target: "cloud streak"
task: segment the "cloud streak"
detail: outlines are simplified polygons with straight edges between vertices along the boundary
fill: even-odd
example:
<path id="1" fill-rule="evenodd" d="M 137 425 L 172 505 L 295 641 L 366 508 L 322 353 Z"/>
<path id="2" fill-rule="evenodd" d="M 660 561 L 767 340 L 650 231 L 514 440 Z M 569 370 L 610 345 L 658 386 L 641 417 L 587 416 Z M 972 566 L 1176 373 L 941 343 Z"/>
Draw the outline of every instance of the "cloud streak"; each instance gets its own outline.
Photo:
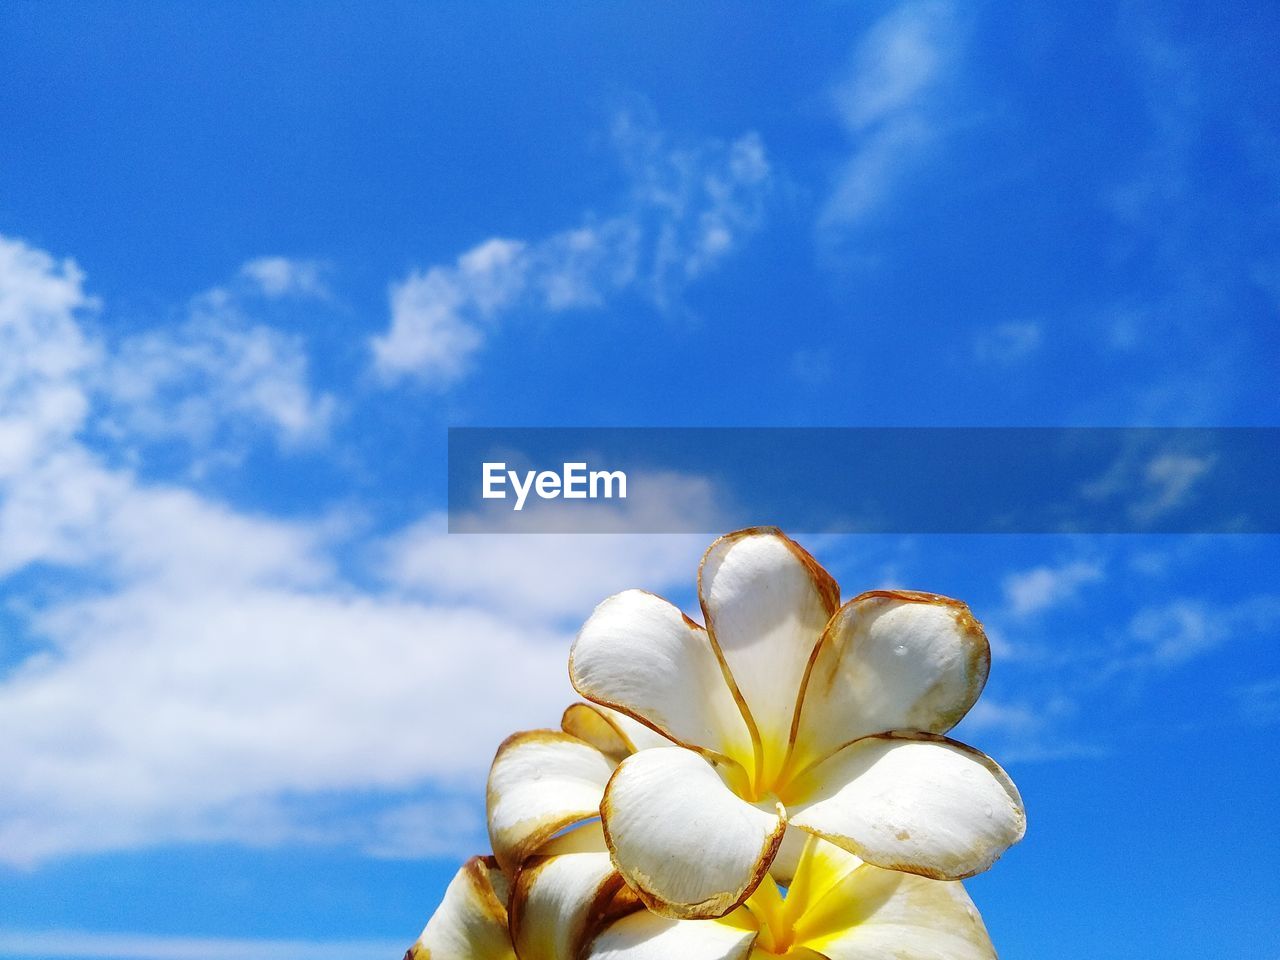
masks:
<path id="1" fill-rule="evenodd" d="M 951 4 L 940 0 L 920 0 L 902 5 L 885 15 L 857 42 L 847 74 L 834 86 L 833 99 L 836 115 L 848 139 L 851 150 L 837 172 L 829 194 L 818 216 L 819 234 L 833 239 L 860 225 L 876 213 L 899 181 L 911 170 L 929 145 L 935 141 L 945 124 L 937 114 L 958 56 L 961 36 L 956 12 Z"/>
<path id="2" fill-rule="evenodd" d="M 681 145 L 627 115 L 616 121 L 612 137 L 631 182 L 619 212 L 603 218 L 588 213 L 570 227 L 533 240 L 493 237 L 460 254 L 453 262 L 417 269 L 390 287 L 390 328 L 370 341 L 375 370 L 386 383 L 407 379 L 442 390 L 463 380 L 474 368 L 476 356 L 503 325 L 525 313 L 553 314 L 600 307 L 626 290 L 638 292 L 663 311 L 678 309 L 684 289 L 735 251 L 759 227 L 773 175 L 760 136 L 750 132 L 730 143 L 715 141 Z"/>

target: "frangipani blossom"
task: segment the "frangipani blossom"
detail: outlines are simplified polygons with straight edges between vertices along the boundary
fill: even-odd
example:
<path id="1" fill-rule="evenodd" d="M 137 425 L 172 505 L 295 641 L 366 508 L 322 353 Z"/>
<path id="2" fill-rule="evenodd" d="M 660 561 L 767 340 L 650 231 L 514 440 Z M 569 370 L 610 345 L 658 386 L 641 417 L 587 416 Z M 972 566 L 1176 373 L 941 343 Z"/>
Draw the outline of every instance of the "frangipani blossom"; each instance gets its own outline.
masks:
<path id="1" fill-rule="evenodd" d="M 641 904 L 613 865 L 597 817 L 606 782 L 619 761 L 642 744 L 665 742 L 650 730 L 611 711 L 580 703 L 570 706 L 563 715 L 561 731 L 529 731 L 509 737 L 499 749 L 489 778 L 489 825 L 496 857 L 473 857 L 452 879 L 441 904 L 404 960 L 578 960 L 588 939 L 609 919 L 639 909 Z"/>
<path id="2" fill-rule="evenodd" d="M 586 960 L 766 960 L 779 957 L 808 960 L 996 960 L 996 954 L 978 912 L 960 882 L 940 881 L 876 867 L 823 840 L 808 838 L 785 896 L 772 878 L 765 878 L 743 905 L 719 920 L 683 920 L 664 917 L 645 909 L 607 923 L 592 943 Z"/>
<path id="3" fill-rule="evenodd" d="M 546 730 L 523 731 L 507 738 L 498 749 L 489 774 L 487 789 L 487 821 L 492 849 L 499 864 L 511 875 L 552 837 L 569 828 L 599 817 L 605 788 L 619 762 L 638 750 L 658 746 L 671 746 L 671 742 L 624 715 L 590 704 L 576 703 L 564 711 L 560 731 Z"/>
<path id="4" fill-rule="evenodd" d="M 705 553 L 697 580 L 706 629 L 664 600 L 643 591 L 628 591 L 605 600 L 581 629 L 570 656 L 570 679 L 582 696 L 661 735 L 668 743 L 629 753 L 607 776 L 609 763 L 575 737 L 521 744 L 525 763 L 508 762 L 490 781 L 490 821 L 499 860 L 513 859 L 564 827 L 591 815 L 591 802 L 605 777 L 600 816 L 615 865 L 651 910 L 676 919 L 723 917 L 746 900 L 771 870 L 786 882 L 804 834 L 787 838 L 788 826 L 827 839 L 875 866 L 951 881 L 982 872 L 1025 832 L 1025 817 L 1018 792 L 1001 767 L 981 753 L 942 736 L 968 712 L 984 686 L 991 658 L 984 632 L 964 603 L 932 594 L 873 590 L 840 606 L 838 585 L 807 552 L 774 528 L 754 528 L 721 537 Z M 525 810 L 525 840 L 506 842 L 515 809 Z"/>
<path id="5" fill-rule="evenodd" d="M 599 824 L 590 824 L 554 839 L 527 861 L 510 883 L 491 858 L 475 858 L 459 871 L 440 906 L 404 960 L 750 960 L 787 956 L 796 960 L 969 960 L 995 960 L 995 954 L 981 920 L 960 883 L 927 879 L 874 867 L 828 843 L 811 837 L 801 856 L 792 884 L 784 897 L 772 878 L 765 880 L 742 906 L 720 920 L 674 920 L 647 911 L 626 886 L 612 866 Z"/>

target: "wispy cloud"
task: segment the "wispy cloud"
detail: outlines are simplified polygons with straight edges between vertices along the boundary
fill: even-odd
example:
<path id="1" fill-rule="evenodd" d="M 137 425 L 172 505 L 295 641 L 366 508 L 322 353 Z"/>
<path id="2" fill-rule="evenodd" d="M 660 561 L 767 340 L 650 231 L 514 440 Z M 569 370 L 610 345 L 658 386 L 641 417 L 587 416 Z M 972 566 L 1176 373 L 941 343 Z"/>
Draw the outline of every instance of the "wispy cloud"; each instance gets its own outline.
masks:
<path id="1" fill-rule="evenodd" d="M 548 313 L 597 308 L 626 289 L 638 291 L 662 310 L 675 309 L 686 286 L 717 265 L 758 228 L 772 177 L 762 140 L 752 132 L 728 144 L 716 140 L 682 145 L 626 114 L 616 121 L 613 138 L 632 183 L 617 212 L 603 218 L 589 213 L 572 226 L 537 239 L 491 238 L 462 253 L 455 261 L 417 270 L 390 287 L 391 321 L 388 331 L 371 343 L 376 371 L 389 382 L 407 377 L 436 388 L 449 387 L 469 374 L 477 354 L 503 322 L 523 311 Z"/>
<path id="2" fill-rule="evenodd" d="M 206 454 L 213 450 L 226 457 L 246 445 L 244 434 L 264 430 L 288 448 L 312 444 L 326 437 L 337 407 L 335 397 L 311 387 L 307 347 L 302 338 L 252 321 L 242 302 L 225 288 L 216 288 L 193 299 L 181 323 L 132 336 L 119 343 L 94 373 L 94 386 L 106 396 L 97 426 L 121 442 L 182 439 Z"/>
<path id="3" fill-rule="evenodd" d="M 1183 508 L 1195 497 L 1200 481 L 1210 473 L 1218 459 L 1212 451 L 1195 451 L 1183 449 L 1162 449 L 1158 437 L 1151 441 L 1139 435 L 1102 475 L 1084 484 L 1080 492 L 1085 499 L 1099 503 L 1116 502 L 1124 504 L 1129 517 L 1135 524 L 1146 525 Z"/>
<path id="4" fill-rule="evenodd" d="M 882 205 L 900 179 L 909 172 L 926 147 L 938 137 L 946 122 L 937 114 L 941 101 L 938 95 L 951 77 L 962 37 L 954 6 L 941 0 L 920 0 L 901 5 L 881 19 L 857 44 L 847 74 L 836 85 L 833 96 L 836 113 L 850 141 L 850 154 L 842 165 L 819 216 L 819 230 L 827 236 L 837 235 L 863 221 Z"/>
<path id="5" fill-rule="evenodd" d="M 1213 603 L 1193 597 L 1179 597 L 1162 604 L 1149 606 L 1138 611 L 1129 622 L 1122 647 L 1113 660 L 1112 667 L 1116 671 L 1174 667 L 1196 659 L 1231 641 L 1273 634 L 1280 623 L 1280 597 L 1260 595 L 1230 604 Z"/>
<path id="6" fill-rule="evenodd" d="M 1017 618 L 1038 613 L 1075 598 L 1083 586 L 1103 579 L 1103 568 L 1099 562 L 1078 560 L 1055 566 L 1044 565 L 1007 575 L 1002 583 L 1007 608 Z"/>
<path id="7" fill-rule="evenodd" d="M 325 279 L 326 267 L 318 261 L 277 256 L 264 256 L 249 261 L 242 265 L 238 273 L 239 280 L 249 282 L 261 296 L 273 299 L 292 297 L 311 299 L 326 299 L 331 295 Z"/>

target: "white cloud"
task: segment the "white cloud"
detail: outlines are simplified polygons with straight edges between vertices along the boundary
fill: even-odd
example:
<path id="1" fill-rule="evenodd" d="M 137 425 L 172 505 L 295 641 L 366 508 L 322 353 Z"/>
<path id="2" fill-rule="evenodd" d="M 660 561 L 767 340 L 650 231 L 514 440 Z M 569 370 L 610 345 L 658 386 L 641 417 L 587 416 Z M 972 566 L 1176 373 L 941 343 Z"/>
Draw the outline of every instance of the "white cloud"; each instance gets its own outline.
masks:
<path id="1" fill-rule="evenodd" d="M 838 171 L 833 188 L 819 215 L 819 229 L 829 234 L 841 232 L 863 221 L 881 206 L 896 183 L 914 165 L 926 147 L 936 139 L 944 124 L 937 111 L 950 79 L 962 34 L 953 5 L 939 0 L 920 0 L 902 5 L 884 16 L 857 44 L 848 74 L 836 85 L 833 96 L 836 113 L 850 140 L 851 152 Z"/>
<path id="2" fill-rule="evenodd" d="M 309 383 L 309 362 L 303 339 L 263 325 L 253 324 L 230 294 L 219 288 L 193 299 L 187 318 L 175 327 L 152 330 L 123 340 L 95 375 L 95 387 L 106 395 L 105 413 L 98 426 L 122 441 L 182 439 L 203 450 L 215 449 L 226 452 L 244 444 L 243 433 L 265 429 L 288 448 L 316 442 L 327 434 L 337 403 L 331 395 L 314 391 Z"/>
<path id="3" fill-rule="evenodd" d="M 19 241 L 0 236 L 0 483 L 37 463 L 49 448 L 63 442 L 79 429 L 87 412 L 87 402 L 76 379 L 99 356 L 96 348 L 82 332 L 75 315 L 94 309 L 97 304 L 83 292 L 81 273 L 72 260 L 57 262 L 50 256 Z"/>
<path id="4" fill-rule="evenodd" d="M 0 344 L 21 349 L 29 365 L 0 350 L 0 416 L 10 439 L 0 474 L 0 570 L 9 618 L 24 628 L 22 655 L 0 673 L 0 766 L 7 774 L 0 796 L 0 861 L 31 865 L 58 856 L 177 842 L 342 843 L 381 855 L 430 855 L 484 843 L 475 804 L 492 750 L 513 729 L 554 724 L 571 695 L 564 666 L 573 623 L 608 592 L 630 585 L 692 584 L 699 545 L 686 538 L 443 538 L 436 517 L 370 546 L 343 515 L 284 520 L 248 513 L 179 485 L 147 482 L 82 442 L 79 431 L 114 406 L 111 391 L 88 391 L 112 366 L 150 353 L 126 342 L 115 354 L 85 337 L 77 314 L 93 307 L 73 266 L 8 241 L 0 249 Z M 324 810 L 321 799 L 348 792 L 365 798 L 350 809 Z M 121 418 L 122 443 L 133 441 L 132 418 Z M 39 567 L 53 576 L 10 578 Z M 480 256 L 463 268 L 484 272 Z"/>
<path id="5" fill-rule="evenodd" d="M 437 388 L 448 388 L 471 372 L 475 356 L 501 323 L 522 311 L 548 313 L 599 307 L 623 290 L 636 289 L 662 309 L 675 308 L 685 287 L 733 252 L 759 225 L 772 174 L 759 136 L 750 133 L 729 144 L 711 141 L 689 146 L 671 144 L 664 136 L 624 115 L 615 125 L 614 138 L 632 181 L 619 213 L 605 219 L 586 214 L 576 225 L 538 239 L 491 238 L 463 253 L 453 262 L 420 269 L 390 287 L 391 320 L 389 330 L 371 341 L 375 368 L 388 381 L 408 377 Z"/>
<path id="6" fill-rule="evenodd" d="M 1214 616 L 1205 605 L 1192 601 L 1180 600 L 1163 607 L 1146 609 L 1135 615 L 1130 624 L 1129 634 L 1154 662 L 1166 665 L 1186 661 L 1219 645 L 1228 635 L 1228 624 Z"/>
<path id="7" fill-rule="evenodd" d="M 570 616 L 585 619 L 584 614 L 607 596 L 638 585 L 654 590 L 692 590 L 698 562 L 706 545 L 705 536 L 604 533 L 570 535 L 478 533 L 447 535 L 443 516 L 431 516 L 392 538 L 385 548 L 385 576 L 402 589 L 413 593 L 428 592 L 453 601 L 482 604 L 517 619 L 544 620 Z"/>
<path id="8" fill-rule="evenodd" d="M 963 739 L 980 741 L 989 746 L 988 752 L 999 757 L 1003 763 L 1030 762 L 1101 756 L 1104 751 L 1098 746 L 1077 741 L 1064 735 L 1062 727 L 1078 712 L 1073 701 L 1058 694 L 1042 702 L 1011 702 L 999 701 L 988 695 L 978 701 L 953 734 Z"/>
<path id="9" fill-rule="evenodd" d="M 1179 597 L 1162 604 L 1145 607 L 1132 617 L 1110 666 L 1112 671 L 1166 669 L 1188 663 L 1229 643 L 1264 640 L 1273 643 L 1276 629 L 1280 622 L 1280 596 L 1261 594 L 1229 604 L 1212 603 L 1195 597 Z"/>
<path id="10" fill-rule="evenodd" d="M 1074 598 L 1082 586 L 1101 580 L 1103 576 L 1102 564 L 1091 561 L 1074 561 L 1057 566 L 1042 565 L 1032 569 L 1010 574 L 1004 578 L 1003 588 L 1006 604 L 1011 614 L 1020 617 L 1038 613 Z"/>
<path id="11" fill-rule="evenodd" d="M 406 944 L 380 941 L 321 941 L 172 937 L 147 934 L 70 931 L 0 929 L 0 953 L 7 957 L 38 958 L 93 957 L 97 960 L 295 960 L 304 956 L 310 960 L 382 960 L 399 955 Z"/>
<path id="12" fill-rule="evenodd" d="M 239 277 L 253 286 L 257 293 L 271 299 L 290 297 L 317 299 L 327 299 L 330 293 L 324 279 L 325 268 L 317 261 L 296 259 L 279 256 L 264 256 L 247 262 L 239 269 Z"/>
<path id="13" fill-rule="evenodd" d="M 1140 522 L 1149 522 L 1183 505 L 1191 494 L 1196 483 L 1210 472 L 1217 458 L 1211 455 L 1201 456 L 1182 453 L 1165 453 L 1157 456 L 1147 463 L 1143 476 L 1147 489 L 1147 496 L 1132 506 L 1134 515 Z"/>

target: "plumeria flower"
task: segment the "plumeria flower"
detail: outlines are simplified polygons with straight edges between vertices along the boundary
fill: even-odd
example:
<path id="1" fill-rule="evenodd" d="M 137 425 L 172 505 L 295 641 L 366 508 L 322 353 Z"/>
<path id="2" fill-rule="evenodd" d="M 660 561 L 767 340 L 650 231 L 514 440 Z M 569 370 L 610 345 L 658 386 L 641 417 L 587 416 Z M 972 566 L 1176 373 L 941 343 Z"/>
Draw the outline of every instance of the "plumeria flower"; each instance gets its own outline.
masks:
<path id="1" fill-rule="evenodd" d="M 555 835 L 599 817 L 606 786 L 620 762 L 638 750 L 659 746 L 670 747 L 672 742 L 617 711 L 578 702 L 564 712 L 560 731 L 538 730 L 515 733 L 500 745 L 489 774 L 487 789 L 487 820 L 491 845 L 500 866 L 513 876 L 525 861 Z"/>
<path id="2" fill-rule="evenodd" d="M 500 747 L 491 772 L 488 792 L 491 835 L 496 856 L 471 858 L 452 879 L 441 904 L 404 960 L 536 960 L 578 960 L 587 941 L 607 919 L 640 909 L 640 903 L 613 865 L 597 818 L 605 784 L 619 761 L 642 745 L 668 742 L 634 721 L 606 709 L 579 703 L 565 710 L 560 731 L 530 731 L 512 736 Z M 564 812 L 582 807 L 582 816 L 569 816 Z"/>
<path id="3" fill-rule="evenodd" d="M 942 736 L 968 712 L 984 686 L 991 660 L 985 634 L 964 603 L 931 594 L 888 590 L 867 592 L 840 606 L 837 583 L 807 552 L 774 528 L 751 528 L 718 539 L 703 557 L 697 582 L 706 628 L 653 594 L 628 590 L 601 603 L 579 633 L 570 656 L 570 678 L 581 695 L 608 711 L 590 715 L 619 737 L 610 753 L 568 734 L 519 734 L 500 751 L 489 785 L 490 830 L 499 862 L 509 867 L 564 827 L 596 815 L 597 798 L 606 842 L 619 872 L 652 910 L 675 919 L 724 917 L 744 902 L 771 871 L 785 882 L 808 834 L 824 838 L 878 867 L 952 881 L 981 872 L 1025 832 L 1025 816 L 1017 790 L 1000 766 L 980 752 Z"/>
<path id="4" fill-rule="evenodd" d="M 555 838 L 525 863 L 511 883 L 492 858 L 473 858 L 457 873 L 439 908 L 404 960 L 731 960 L 765 960 L 772 957 L 819 960 L 993 960 L 996 956 L 981 920 L 961 884 L 879 869 L 824 841 L 809 839 L 785 897 L 771 878 L 764 880 L 743 905 L 720 920 L 674 920 L 650 912 L 634 897 L 613 868 L 598 822 Z"/>
<path id="5" fill-rule="evenodd" d="M 613 867 L 598 822 L 553 839 L 532 856 L 512 876 L 505 873 L 493 857 L 477 857 L 467 862 L 452 880 L 441 903 L 404 960 L 534 960 L 579 960 L 592 937 L 613 919 L 644 908 Z"/>
<path id="6" fill-rule="evenodd" d="M 683 920 L 668 918 L 643 909 L 608 923 L 590 945 L 587 960 L 766 960 L 779 957 L 808 960 L 996 960 L 996 954 L 977 910 L 959 882 L 940 881 L 878 868 L 825 841 L 810 837 L 804 847 L 785 897 L 772 878 L 765 878 L 741 906 L 719 920 Z"/>

